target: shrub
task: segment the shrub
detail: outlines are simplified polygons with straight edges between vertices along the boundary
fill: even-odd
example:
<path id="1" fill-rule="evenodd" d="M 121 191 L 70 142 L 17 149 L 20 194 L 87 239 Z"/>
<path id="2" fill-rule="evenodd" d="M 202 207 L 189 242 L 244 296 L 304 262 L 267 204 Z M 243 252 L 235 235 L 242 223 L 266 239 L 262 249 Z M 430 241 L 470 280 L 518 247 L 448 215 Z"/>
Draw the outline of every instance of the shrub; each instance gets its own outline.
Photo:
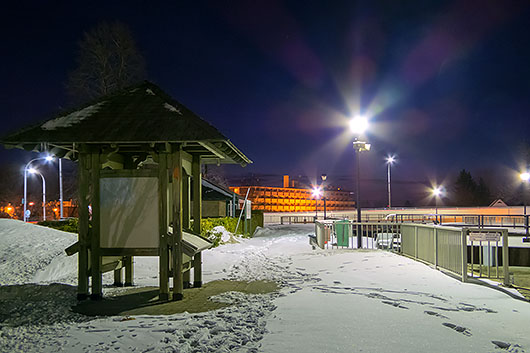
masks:
<path id="1" fill-rule="evenodd" d="M 59 221 L 46 221 L 38 222 L 38 225 L 44 226 L 55 229 L 67 232 L 74 233 L 78 233 L 78 219 L 76 218 L 70 218 L 65 220 Z"/>

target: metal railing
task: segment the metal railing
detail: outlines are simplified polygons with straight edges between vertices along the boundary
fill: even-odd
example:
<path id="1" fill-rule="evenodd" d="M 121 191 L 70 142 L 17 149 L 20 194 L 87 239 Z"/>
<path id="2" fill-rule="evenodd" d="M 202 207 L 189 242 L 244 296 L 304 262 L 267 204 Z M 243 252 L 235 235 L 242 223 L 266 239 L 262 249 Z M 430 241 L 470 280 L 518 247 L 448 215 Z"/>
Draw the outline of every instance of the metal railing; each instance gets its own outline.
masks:
<path id="1" fill-rule="evenodd" d="M 316 220 L 315 225 L 316 245 L 323 249 L 328 248 L 357 248 L 357 234 L 361 234 L 362 244 L 362 248 L 375 249 L 386 249 L 399 251 L 400 245 L 400 230 L 401 224 L 394 223 L 368 222 L 359 223 L 346 220 Z"/>
<path id="2" fill-rule="evenodd" d="M 311 240 L 317 246 L 323 249 L 332 248 L 357 248 L 357 235 L 361 235 L 362 243 L 362 248 L 375 249 L 388 249 L 432 265 L 436 268 L 449 272 L 466 282 L 470 271 L 470 276 L 474 277 L 475 264 L 479 266 L 479 277 L 493 278 L 490 273 L 494 265 L 496 278 L 502 278 L 505 285 L 509 285 L 509 266 L 508 229 L 473 227 L 454 227 L 409 223 L 373 222 L 363 222 L 359 223 L 346 220 L 316 220 L 315 225 L 315 238 Z M 502 246 L 502 257 L 499 257 L 499 246 Z M 502 262 L 502 276 L 498 265 Z M 468 265 L 468 250 L 470 254 L 470 265 Z M 478 251 L 478 256 L 473 255 Z M 486 274 L 483 268 L 488 270 Z"/>

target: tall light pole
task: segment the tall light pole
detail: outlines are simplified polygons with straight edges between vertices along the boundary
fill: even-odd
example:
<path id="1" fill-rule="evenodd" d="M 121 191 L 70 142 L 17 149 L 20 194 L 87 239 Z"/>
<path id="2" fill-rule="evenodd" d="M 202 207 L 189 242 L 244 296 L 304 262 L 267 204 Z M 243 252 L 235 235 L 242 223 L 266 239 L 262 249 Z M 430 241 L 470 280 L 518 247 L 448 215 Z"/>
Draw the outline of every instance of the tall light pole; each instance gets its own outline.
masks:
<path id="1" fill-rule="evenodd" d="M 45 179 L 43 175 L 40 172 L 33 168 L 31 168 L 27 171 L 31 174 L 36 174 L 40 175 L 42 179 L 43 191 L 42 193 L 43 197 L 42 201 L 43 213 L 43 221 L 47 220 L 46 219 L 46 207 L 45 209 L 46 201 L 46 188 Z"/>
<path id="2" fill-rule="evenodd" d="M 396 161 L 394 156 L 389 156 L 386 159 L 387 165 L 387 169 L 388 189 L 388 206 L 389 210 L 392 206 L 391 205 L 391 165 Z"/>
<path id="3" fill-rule="evenodd" d="M 315 222 L 318 218 L 318 200 L 321 195 L 321 189 L 318 187 L 314 187 L 312 191 L 312 194 L 315 199 Z"/>
<path id="4" fill-rule="evenodd" d="M 322 187 L 321 185 L 322 190 L 322 194 L 324 203 L 324 221 L 326 218 L 326 200 L 325 191 L 324 182 L 326 181 L 327 177 L 326 173 L 321 175 L 322 183 Z"/>
<path id="5" fill-rule="evenodd" d="M 25 165 L 24 170 L 24 184 L 23 211 L 23 219 L 26 223 L 28 218 L 26 214 L 27 208 L 27 175 L 30 168 L 31 163 L 38 160 L 45 160 L 49 162 L 53 160 L 53 156 L 47 156 L 45 157 L 41 157 L 35 158 L 31 160 Z"/>
<path id="6" fill-rule="evenodd" d="M 356 136 L 353 145 L 354 149 L 356 153 L 356 197 L 357 219 L 357 248 L 362 248 L 362 233 L 361 216 L 360 193 L 360 156 L 362 151 L 369 151 L 371 146 L 371 145 L 360 139 L 364 134 L 368 128 L 368 121 L 366 117 L 359 115 L 350 121 L 350 128 L 354 135 Z"/>
<path id="7" fill-rule="evenodd" d="M 529 234 L 528 222 L 527 209 L 527 190 L 528 184 L 530 180 L 530 173 L 526 172 L 520 174 L 520 178 L 523 182 L 524 183 L 523 188 L 524 216 L 525 232 L 525 237 L 522 242 L 530 242 L 530 238 L 528 238 Z"/>
<path id="8" fill-rule="evenodd" d="M 63 218 L 63 189 L 62 170 L 62 159 L 60 158 L 58 158 L 59 176 L 59 191 L 60 211 L 60 220 L 64 219 Z"/>
<path id="9" fill-rule="evenodd" d="M 444 191 L 443 186 L 436 186 L 431 189 L 432 195 L 435 199 L 435 213 L 436 221 L 438 224 L 438 200 L 442 198 L 440 197 L 443 197 Z M 441 216 L 440 218 L 440 224 L 441 222 Z"/>

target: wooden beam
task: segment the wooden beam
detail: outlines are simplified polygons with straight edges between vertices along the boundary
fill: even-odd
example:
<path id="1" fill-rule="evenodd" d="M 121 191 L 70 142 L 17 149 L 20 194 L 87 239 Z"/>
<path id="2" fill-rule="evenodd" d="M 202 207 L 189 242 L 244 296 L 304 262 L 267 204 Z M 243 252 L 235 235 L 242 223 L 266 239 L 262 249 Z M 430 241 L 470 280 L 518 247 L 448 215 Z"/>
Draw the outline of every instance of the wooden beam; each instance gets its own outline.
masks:
<path id="1" fill-rule="evenodd" d="M 79 159 L 78 167 L 79 197 L 79 217 L 78 248 L 79 252 L 78 257 L 78 281 L 77 300 L 84 300 L 88 298 L 89 292 L 89 283 L 88 272 L 89 264 L 88 251 L 90 242 L 88 233 L 89 227 L 88 197 L 89 189 L 90 177 L 88 168 L 90 164 L 90 156 L 85 153 L 81 153 Z"/>
<path id="2" fill-rule="evenodd" d="M 91 194 L 92 222 L 91 237 L 91 269 L 92 285 L 91 300 L 102 300 L 102 268 L 100 249 L 100 172 L 101 166 L 99 153 L 92 153 L 91 158 Z"/>
<path id="3" fill-rule="evenodd" d="M 192 165 L 193 189 L 193 217 L 194 221 L 193 226 L 193 231 L 197 234 L 201 234 L 202 202 L 202 186 L 201 163 L 201 159 L 200 155 L 194 155 Z M 202 258 L 201 253 L 196 253 L 193 258 L 194 278 L 194 287 L 202 287 Z"/>
<path id="4" fill-rule="evenodd" d="M 181 146 L 178 146 L 176 151 L 172 154 L 173 180 L 172 184 L 173 196 L 173 240 L 172 244 L 173 270 L 173 300 L 183 300 L 183 278 L 182 269 L 183 265 L 182 236 L 182 169 Z"/>
<path id="5" fill-rule="evenodd" d="M 159 299 L 165 301 L 169 299 L 169 261 L 168 238 L 168 173 L 167 162 L 168 154 L 162 152 L 159 156 L 158 182 L 159 202 L 159 282 Z"/>

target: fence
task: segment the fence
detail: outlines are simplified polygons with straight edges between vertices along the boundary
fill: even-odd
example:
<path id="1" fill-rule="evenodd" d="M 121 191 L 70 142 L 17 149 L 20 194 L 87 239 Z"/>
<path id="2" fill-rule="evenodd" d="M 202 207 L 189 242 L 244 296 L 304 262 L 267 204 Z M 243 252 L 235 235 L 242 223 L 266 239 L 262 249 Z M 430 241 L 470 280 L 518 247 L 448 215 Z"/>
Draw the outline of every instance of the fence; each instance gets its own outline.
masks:
<path id="1" fill-rule="evenodd" d="M 479 272 L 478 276 L 491 278 L 491 269 L 495 266 L 495 274 L 497 278 L 502 278 L 505 285 L 509 284 L 508 266 L 509 262 L 508 233 L 507 229 L 489 228 L 465 228 L 409 223 L 375 222 L 364 222 L 358 223 L 347 220 L 324 220 L 315 222 L 315 238 L 311 240 L 314 246 L 318 246 L 323 249 L 328 248 L 356 248 L 360 237 L 362 248 L 383 249 L 388 249 L 427 263 L 461 278 L 463 282 L 467 281 L 469 270 L 471 276 L 474 276 L 475 264 L 478 264 Z M 502 259 L 502 276 L 499 276 L 499 264 Z M 502 258 L 499 257 L 498 247 L 502 245 Z M 468 268 L 468 250 L 472 259 Z M 483 267 L 488 269 L 487 275 L 482 271 Z"/>

